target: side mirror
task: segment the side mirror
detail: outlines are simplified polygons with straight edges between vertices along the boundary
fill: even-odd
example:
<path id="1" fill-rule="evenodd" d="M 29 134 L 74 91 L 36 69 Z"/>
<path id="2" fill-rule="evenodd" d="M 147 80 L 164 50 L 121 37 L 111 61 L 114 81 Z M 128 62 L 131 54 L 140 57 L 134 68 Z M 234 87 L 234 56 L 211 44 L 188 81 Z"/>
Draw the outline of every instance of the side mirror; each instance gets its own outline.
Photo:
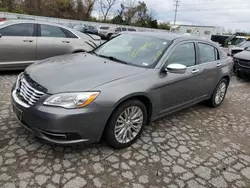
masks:
<path id="1" fill-rule="evenodd" d="M 231 42 L 228 42 L 228 45 L 231 45 Z"/>
<path id="2" fill-rule="evenodd" d="M 2 34 L 0 32 L 0 38 L 2 38 Z"/>
<path id="3" fill-rule="evenodd" d="M 173 63 L 175 64 L 169 64 L 165 70 L 167 72 L 178 74 L 184 74 L 186 72 L 187 68 L 185 65 L 181 64 Z"/>

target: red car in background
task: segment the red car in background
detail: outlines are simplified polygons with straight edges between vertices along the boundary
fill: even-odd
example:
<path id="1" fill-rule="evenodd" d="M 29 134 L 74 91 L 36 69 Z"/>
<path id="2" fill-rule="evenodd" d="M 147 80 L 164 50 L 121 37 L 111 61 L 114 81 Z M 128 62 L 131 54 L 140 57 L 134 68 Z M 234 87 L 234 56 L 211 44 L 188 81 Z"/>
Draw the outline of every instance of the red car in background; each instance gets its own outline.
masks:
<path id="1" fill-rule="evenodd" d="M 7 20 L 5 19 L 7 18 L 0 18 L 0 22 L 3 21 Z"/>

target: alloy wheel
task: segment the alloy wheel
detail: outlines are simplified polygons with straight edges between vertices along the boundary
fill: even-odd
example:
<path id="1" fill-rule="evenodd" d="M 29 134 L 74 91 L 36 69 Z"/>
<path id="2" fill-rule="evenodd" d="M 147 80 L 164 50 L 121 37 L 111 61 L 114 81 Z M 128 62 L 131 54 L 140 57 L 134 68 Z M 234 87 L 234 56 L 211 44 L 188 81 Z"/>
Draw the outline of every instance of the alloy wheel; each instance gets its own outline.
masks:
<path id="1" fill-rule="evenodd" d="M 223 100 L 225 96 L 226 92 L 227 86 L 225 82 L 221 82 L 221 83 L 218 88 L 215 96 L 215 102 L 217 105 L 221 103 Z"/>
<path id="2" fill-rule="evenodd" d="M 127 143 L 131 141 L 137 136 L 140 131 L 142 127 L 144 118 L 142 110 L 137 106 L 133 106 L 126 108 L 120 115 L 117 120 L 115 125 L 114 132 L 116 140 L 120 143 Z"/>

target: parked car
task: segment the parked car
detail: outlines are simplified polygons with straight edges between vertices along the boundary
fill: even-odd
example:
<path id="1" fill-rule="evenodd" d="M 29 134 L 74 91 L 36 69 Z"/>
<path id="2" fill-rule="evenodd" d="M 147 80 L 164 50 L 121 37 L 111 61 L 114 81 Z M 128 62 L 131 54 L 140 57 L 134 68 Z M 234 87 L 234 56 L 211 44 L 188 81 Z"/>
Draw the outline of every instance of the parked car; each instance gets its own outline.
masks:
<path id="1" fill-rule="evenodd" d="M 29 66 L 25 71 L 19 75 L 12 89 L 12 103 L 15 114 L 21 125 L 39 137 L 48 141 L 59 144 L 88 143 L 98 142 L 101 138 L 105 138 L 108 144 L 114 148 L 124 148 L 129 146 L 138 139 L 146 125 L 155 119 L 206 100 L 213 107 L 218 107 L 224 99 L 230 81 L 232 66 L 232 58 L 222 51 L 220 47 L 209 41 L 189 36 L 170 34 L 158 32 L 135 32 L 122 34 L 100 46 L 91 52 L 67 55 L 51 58 Z"/>
<path id="2" fill-rule="evenodd" d="M 247 40 L 247 37 L 243 36 L 231 35 L 212 35 L 211 38 L 211 40 L 220 44 L 222 46 L 220 47 L 228 48 L 228 47 L 233 45 L 237 45 L 242 42 Z"/>
<path id="3" fill-rule="evenodd" d="M 115 34 L 126 31 L 135 32 L 136 32 L 136 29 L 132 28 L 119 27 L 115 29 L 114 30 L 114 34 Z"/>
<path id="4" fill-rule="evenodd" d="M 111 27 L 107 26 L 101 26 L 97 28 L 97 32 L 99 36 L 103 39 L 107 39 L 111 37 L 110 36 L 114 33 L 114 31 Z"/>
<path id="5" fill-rule="evenodd" d="M 88 25 L 76 25 L 72 28 L 83 33 L 94 34 L 98 34 L 98 32 L 96 28 L 96 27 Z"/>
<path id="6" fill-rule="evenodd" d="M 241 78 L 242 74 L 250 75 L 250 47 L 246 47 L 243 51 L 238 53 L 234 55 L 234 71 L 239 78 L 240 76 Z"/>
<path id="7" fill-rule="evenodd" d="M 228 51 L 228 55 L 231 56 L 232 56 L 242 51 L 247 47 L 250 47 L 250 41 L 244 41 L 239 44 L 235 46 L 231 46 Z"/>
<path id="8" fill-rule="evenodd" d="M 25 20 L 17 20 L 13 21 L 0 22 L 0 70 L 4 70 L 23 69 L 29 65 L 43 59 L 59 55 L 93 50 L 96 47 L 101 44 L 101 40 L 99 36 L 90 36 L 64 26 L 46 22 L 35 21 Z"/>
<path id="9" fill-rule="evenodd" d="M 117 28 L 113 30 L 115 31 L 106 39 L 109 40 L 121 34 L 121 33 L 128 32 L 136 32 L 136 29 L 132 28 Z"/>

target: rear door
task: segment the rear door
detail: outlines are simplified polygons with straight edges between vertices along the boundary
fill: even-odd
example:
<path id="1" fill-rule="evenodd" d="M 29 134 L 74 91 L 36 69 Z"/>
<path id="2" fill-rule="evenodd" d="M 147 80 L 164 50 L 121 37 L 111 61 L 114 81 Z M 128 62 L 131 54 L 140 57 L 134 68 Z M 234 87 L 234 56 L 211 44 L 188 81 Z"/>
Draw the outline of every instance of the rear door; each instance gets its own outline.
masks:
<path id="1" fill-rule="evenodd" d="M 72 53 L 72 43 L 71 38 L 67 37 L 67 33 L 61 28 L 56 26 L 41 24 L 39 24 L 38 29 L 39 32 L 37 42 L 37 56 L 38 60 L 49 58 L 55 56 L 71 53 Z"/>
<path id="2" fill-rule="evenodd" d="M 10 25 L 0 29 L 0 35 L 1 33 L 0 42 L 0 66 L 8 68 L 10 66 L 16 66 L 14 67 L 22 66 L 20 67 L 26 66 L 36 61 L 37 40 L 36 33 L 36 24 L 30 23 L 20 23 L 16 24 Z"/>
<path id="3" fill-rule="evenodd" d="M 220 59 L 219 52 L 217 48 L 210 44 L 202 42 L 198 42 L 197 44 L 199 57 L 200 70 L 202 74 L 201 81 L 203 84 L 200 86 L 202 87 L 201 90 L 203 93 L 204 96 L 205 94 L 208 98 L 209 97 L 215 88 L 215 87 L 220 79 L 221 75 L 221 69 L 222 65 Z"/>

